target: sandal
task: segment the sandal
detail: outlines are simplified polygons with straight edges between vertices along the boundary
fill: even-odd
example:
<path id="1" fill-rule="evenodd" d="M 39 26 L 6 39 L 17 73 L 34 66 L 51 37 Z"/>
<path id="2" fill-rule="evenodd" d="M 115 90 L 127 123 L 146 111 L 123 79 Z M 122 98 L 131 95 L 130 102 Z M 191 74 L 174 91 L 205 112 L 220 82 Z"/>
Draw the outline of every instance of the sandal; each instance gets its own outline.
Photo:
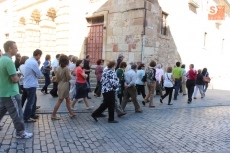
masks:
<path id="1" fill-rule="evenodd" d="M 37 109 L 41 108 L 41 106 L 36 106 L 36 110 Z"/>
<path id="2" fill-rule="evenodd" d="M 70 117 L 71 119 L 76 118 L 76 114 L 72 114 L 74 115 L 70 115 Z"/>
<path id="3" fill-rule="evenodd" d="M 55 116 L 56 117 L 51 116 L 51 120 L 60 120 L 62 118 Z"/>
<path id="4" fill-rule="evenodd" d="M 36 122 L 36 120 L 31 118 L 28 119 L 23 121 L 26 123 L 32 123 Z"/>

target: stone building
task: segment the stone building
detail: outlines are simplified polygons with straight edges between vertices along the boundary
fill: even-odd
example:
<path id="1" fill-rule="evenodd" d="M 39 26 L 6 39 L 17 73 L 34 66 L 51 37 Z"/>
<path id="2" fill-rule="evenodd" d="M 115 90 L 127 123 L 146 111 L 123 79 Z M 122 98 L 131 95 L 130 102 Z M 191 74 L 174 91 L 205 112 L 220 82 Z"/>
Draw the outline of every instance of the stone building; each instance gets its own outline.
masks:
<path id="1" fill-rule="evenodd" d="M 123 53 L 125 57 L 125 61 L 143 62 L 147 63 L 151 60 L 155 60 L 159 63 L 163 63 L 164 67 L 170 66 L 174 66 L 176 61 L 181 61 L 187 65 L 194 62 L 196 69 L 200 68 L 207 67 L 213 76 L 227 75 L 225 69 L 230 68 L 228 61 L 230 45 L 229 40 L 230 27 L 229 12 L 230 6 L 227 0 L 127 0 L 0 0 L 0 15 L 1 19 L 0 40 L 1 45 L 7 39 L 15 40 L 22 55 L 30 55 L 34 49 L 39 48 L 47 54 L 54 55 L 58 53 L 73 54 L 82 58 L 87 54 L 92 55 L 92 65 L 99 58 L 108 59 L 116 59 L 119 53 Z M 209 20 L 210 6 L 224 5 L 225 9 L 225 20 Z"/>

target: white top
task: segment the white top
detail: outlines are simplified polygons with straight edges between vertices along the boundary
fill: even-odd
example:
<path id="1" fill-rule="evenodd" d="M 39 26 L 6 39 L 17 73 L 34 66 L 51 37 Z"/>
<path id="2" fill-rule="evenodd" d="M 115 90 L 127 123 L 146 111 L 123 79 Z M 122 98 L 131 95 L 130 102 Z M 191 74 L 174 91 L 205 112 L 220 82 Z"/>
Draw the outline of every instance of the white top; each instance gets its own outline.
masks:
<path id="1" fill-rule="evenodd" d="M 103 72 L 108 69 L 107 65 L 103 70 Z"/>
<path id="2" fill-rule="evenodd" d="M 156 77 L 155 75 L 156 80 L 160 82 L 161 80 L 161 78 L 164 74 L 164 70 L 162 69 L 156 68 Z"/>
<path id="3" fill-rule="evenodd" d="M 52 70 L 53 72 L 56 67 L 56 71 L 59 65 L 59 61 L 56 59 L 54 59 L 52 63 Z"/>
<path id="4" fill-rule="evenodd" d="M 165 73 L 164 76 L 164 87 L 173 87 L 172 73 Z"/>
<path id="5" fill-rule="evenodd" d="M 72 61 L 71 63 L 69 63 L 68 67 L 70 71 L 73 71 L 76 67 L 76 63 L 75 65 Z"/>
<path id="6" fill-rule="evenodd" d="M 19 70 L 22 74 L 19 80 L 19 84 L 22 85 L 23 85 L 24 78 L 25 72 L 25 65 L 23 64 L 21 65 L 20 66 L 18 70 Z"/>
<path id="7" fill-rule="evenodd" d="M 76 67 L 76 66 L 77 65 L 72 62 L 70 62 L 68 66 L 69 70 L 70 70 L 71 80 L 76 80 L 76 76 L 72 75 L 71 73 L 73 70 L 75 74 L 75 71 L 74 71 Z"/>

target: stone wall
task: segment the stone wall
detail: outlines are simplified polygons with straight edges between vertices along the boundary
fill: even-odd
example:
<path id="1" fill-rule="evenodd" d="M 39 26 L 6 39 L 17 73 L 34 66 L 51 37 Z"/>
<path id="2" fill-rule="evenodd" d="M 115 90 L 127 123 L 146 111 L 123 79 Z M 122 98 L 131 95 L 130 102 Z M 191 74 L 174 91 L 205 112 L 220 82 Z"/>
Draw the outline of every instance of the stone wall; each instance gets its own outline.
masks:
<path id="1" fill-rule="evenodd" d="M 130 0 L 110 0 L 105 3 L 97 10 L 95 12 L 99 12 L 103 10 L 108 10 L 108 17 L 106 23 L 106 35 L 105 54 L 105 58 L 108 59 L 113 59 L 117 58 L 118 54 L 122 53 L 125 57 L 124 61 L 132 61 L 141 62 L 142 58 L 142 38 L 144 27 L 143 29 L 144 17 L 144 1 Z"/>
<path id="2" fill-rule="evenodd" d="M 156 0 L 142 0 L 144 1 L 136 0 L 110 0 L 106 2 L 97 10 L 94 12 L 99 12 L 103 10 L 108 10 L 108 16 L 106 28 L 107 33 L 106 38 L 107 38 L 106 47 L 106 51 L 105 55 L 106 59 L 113 59 L 119 55 L 117 54 L 123 53 L 125 57 L 125 61 L 143 62 L 147 63 L 153 60 L 166 66 L 173 66 L 176 61 L 180 61 L 180 57 L 177 51 L 175 43 L 169 31 L 167 36 L 160 35 L 161 21 L 161 8 Z"/>
<path id="3" fill-rule="evenodd" d="M 109 14 L 108 19 L 107 34 L 106 55 L 107 59 L 112 59 L 117 56 L 117 54 L 123 53 L 126 61 L 141 61 L 142 41 L 143 27 L 144 15 L 144 11 L 145 10 L 142 9 L 138 10 L 133 10 L 125 12 L 117 13 L 113 13 Z"/>
<path id="4" fill-rule="evenodd" d="M 144 46 L 143 55 L 144 53 L 143 61 L 148 63 L 152 60 L 154 60 L 158 63 L 162 63 L 166 69 L 167 66 L 174 66 L 176 61 L 181 61 L 179 54 L 178 54 L 176 46 L 172 36 L 170 32 L 170 28 L 168 26 L 166 31 L 166 35 L 161 35 L 161 30 L 162 10 L 157 1 L 146 1 L 146 8 L 145 27 Z"/>

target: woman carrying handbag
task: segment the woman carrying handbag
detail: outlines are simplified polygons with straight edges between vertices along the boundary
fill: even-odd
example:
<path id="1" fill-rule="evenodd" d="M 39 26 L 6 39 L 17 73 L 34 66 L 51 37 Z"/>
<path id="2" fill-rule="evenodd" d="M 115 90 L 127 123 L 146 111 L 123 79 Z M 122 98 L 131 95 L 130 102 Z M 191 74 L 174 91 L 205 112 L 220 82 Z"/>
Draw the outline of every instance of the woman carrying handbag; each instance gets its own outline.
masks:
<path id="1" fill-rule="evenodd" d="M 168 105 L 172 105 L 172 104 L 171 102 L 173 89 L 174 83 L 173 84 L 174 80 L 172 73 L 172 67 L 169 67 L 168 66 L 167 71 L 163 77 L 164 81 L 164 86 L 166 93 L 162 96 L 161 97 L 160 102 L 163 103 L 163 99 L 169 95 L 168 101 Z"/>

